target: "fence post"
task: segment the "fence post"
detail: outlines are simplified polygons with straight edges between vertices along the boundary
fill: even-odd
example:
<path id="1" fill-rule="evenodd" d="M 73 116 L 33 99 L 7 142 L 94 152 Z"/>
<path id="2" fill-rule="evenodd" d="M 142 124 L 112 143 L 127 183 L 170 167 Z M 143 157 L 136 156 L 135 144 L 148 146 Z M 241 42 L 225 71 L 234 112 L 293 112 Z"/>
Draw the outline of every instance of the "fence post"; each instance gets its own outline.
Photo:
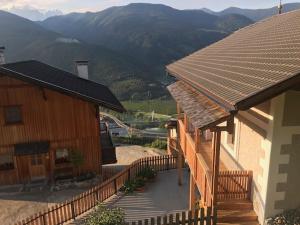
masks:
<path id="1" fill-rule="evenodd" d="M 116 194 L 118 190 L 117 189 L 117 181 L 118 180 L 114 179 L 114 189 Z"/>
<path id="2" fill-rule="evenodd" d="M 169 162 L 170 157 L 168 155 L 167 158 L 167 170 L 169 170 L 170 169 Z"/>
<path id="3" fill-rule="evenodd" d="M 42 216 L 43 220 L 43 225 L 47 225 L 46 216 L 45 217 L 46 214 L 44 212 Z"/>
<path id="4" fill-rule="evenodd" d="M 76 216 L 75 214 L 74 201 L 71 201 L 71 209 L 72 215 L 72 219 L 75 220 Z"/>
<path id="5" fill-rule="evenodd" d="M 131 167 L 129 167 L 128 172 L 128 181 L 132 180 L 131 179 Z"/>
<path id="6" fill-rule="evenodd" d="M 213 219 L 215 219 L 211 217 L 211 207 L 209 207 L 207 208 L 206 219 L 206 225 L 211 225 L 212 223 L 211 224 L 212 220 Z"/>
<path id="7" fill-rule="evenodd" d="M 217 207 L 214 207 L 213 212 L 212 219 L 213 221 L 213 225 L 216 225 L 217 223 Z"/>

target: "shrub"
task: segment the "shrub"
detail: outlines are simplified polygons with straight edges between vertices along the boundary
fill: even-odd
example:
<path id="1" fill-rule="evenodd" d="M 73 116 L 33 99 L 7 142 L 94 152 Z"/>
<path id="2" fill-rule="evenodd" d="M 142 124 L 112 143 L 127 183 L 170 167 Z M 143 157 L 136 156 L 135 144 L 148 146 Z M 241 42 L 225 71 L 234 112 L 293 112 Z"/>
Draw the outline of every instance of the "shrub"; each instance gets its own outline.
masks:
<path id="1" fill-rule="evenodd" d="M 140 172 L 139 175 L 140 176 L 147 179 L 152 179 L 156 177 L 157 173 L 154 169 L 148 166 L 149 167 L 147 167 Z"/>
<path id="2" fill-rule="evenodd" d="M 123 210 L 119 208 L 107 208 L 100 204 L 96 207 L 96 208 L 95 212 L 90 216 L 89 216 L 85 222 L 85 225 L 123 225 L 125 222 L 125 214 Z"/>
<path id="3" fill-rule="evenodd" d="M 124 185 L 121 187 L 120 191 L 124 192 L 125 194 L 132 193 L 133 193 L 136 188 L 136 183 L 133 181 L 126 181 Z"/>
<path id="4" fill-rule="evenodd" d="M 138 177 L 134 180 L 135 186 L 135 188 L 140 188 L 144 186 L 145 186 L 145 181 L 143 177 L 140 176 Z"/>
<path id="5" fill-rule="evenodd" d="M 165 140 L 157 139 L 151 143 L 151 147 L 154 148 L 156 148 L 164 150 L 168 149 L 167 148 L 167 142 Z"/>

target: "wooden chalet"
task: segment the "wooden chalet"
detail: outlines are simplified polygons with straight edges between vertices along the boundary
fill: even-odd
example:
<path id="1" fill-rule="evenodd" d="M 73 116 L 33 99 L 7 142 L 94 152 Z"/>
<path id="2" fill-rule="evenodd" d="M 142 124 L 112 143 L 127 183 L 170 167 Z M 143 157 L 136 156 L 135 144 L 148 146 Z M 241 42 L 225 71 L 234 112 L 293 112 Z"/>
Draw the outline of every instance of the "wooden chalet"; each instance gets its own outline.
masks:
<path id="1" fill-rule="evenodd" d="M 206 206 L 212 206 L 218 214 L 218 221 L 225 223 L 236 223 L 247 222 L 264 224 L 266 218 L 296 207 L 300 205 L 300 196 L 297 191 L 300 187 L 300 183 L 296 177 L 300 170 L 299 162 L 300 158 L 300 101 L 300 10 L 288 13 L 277 15 L 242 29 L 220 41 L 167 66 L 167 72 L 178 80 L 167 88 L 177 103 L 178 119 L 177 124 L 169 123 L 169 151 L 179 155 L 179 185 L 181 181 L 182 156 L 186 161 L 191 171 L 190 186 L 190 209 L 194 209 L 197 198 L 194 190 L 200 191 L 200 204 Z"/>
<path id="2" fill-rule="evenodd" d="M 99 106 L 120 112 L 124 111 L 123 107 L 107 87 L 98 83 L 88 80 L 88 71 L 86 61 L 77 62 L 78 76 L 37 61 L 26 61 L 0 65 L 0 185 L 21 184 L 43 179 L 47 181 L 87 173 L 101 174 L 101 164 L 115 162 L 115 153 L 113 148 L 103 147 L 100 140 L 101 133 L 100 131 Z M 77 156 L 83 158 L 83 164 L 77 168 L 72 162 L 72 158 Z"/>

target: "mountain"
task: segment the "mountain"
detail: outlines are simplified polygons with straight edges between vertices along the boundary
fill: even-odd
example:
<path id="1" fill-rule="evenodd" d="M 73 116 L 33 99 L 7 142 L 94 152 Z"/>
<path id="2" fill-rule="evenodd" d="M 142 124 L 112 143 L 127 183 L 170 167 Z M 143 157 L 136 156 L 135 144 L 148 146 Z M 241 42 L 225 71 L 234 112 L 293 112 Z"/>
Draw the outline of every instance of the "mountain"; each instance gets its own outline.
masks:
<path id="1" fill-rule="evenodd" d="M 21 7 L 13 7 L 7 11 L 9 12 L 17 15 L 28 19 L 34 21 L 41 21 L 53 16 L 62 15 L 63 13 L 59 10 L 44 10 L 38 9 L 28 6 L 25 6 Z"/>
<path id="2" fill-rule="evenodd" d="M 91 79 L 109 86 L 117 95 L 122 100 L 128 99 L 133 95 L 139 92 L 139 96 L 147 96 L 149 90 L 153 93 L 154 97 L 162 96 L 166 93 L 159 83 L 149 79 L 150 75 L 141 68 L 129 57 L 97 45 L 89 44 L 45 29 L 36 23 L 7 12 L 0 11 L 0 46 L 6 46 L 5 56 L 7 62 L 12 62 L 22 60 L 36 59 L 63 69 L 69 71 L 74 72 L 74 60 L 89 60 L 90 64 L 90 71 Z"/>
<path id="3" fill-rule="evenodd" d="M 120 53 L 132 57 L 148 71 L 151 73 L 151 76 L 158 80 L 162 80 L 165 68 L 165 65 L 171 62 L 219 40 L 223 38 L 235 30 L 245 26 L 251 24 L 251 20 L 243 16 L 234 14 L 223 16 L 217 16 L 206 13 L 201 10 L 178 10 L 164 5 L 156 4 L 133 3 L 126 6 L 117 7 L 113 7 L 103 11 L 94 13 L 76 13 L 48 18 L 40 23 L 44 27 L 67 36 L 90 43 L 103 46 Z"/>
<path id="4" fill-rule="evenodd" d="M 258 21 L 274 15 L 278 14 L 278 8 L 276 5 L 276 7 L 264 9 L 244 9 L 233 7 L 231 7 L 222 11 L 218 12 L 215 12 L 205 8 L 203 9 L 202 10 L 213 15 L 222 16 L 232 14 L 237 14 L 245 16 L 249 18 L 254 21 Z M 283 12 L 287 12 L 295 10 L 300 9 L 300 3 L 289 3 L 283 5 Z"/>

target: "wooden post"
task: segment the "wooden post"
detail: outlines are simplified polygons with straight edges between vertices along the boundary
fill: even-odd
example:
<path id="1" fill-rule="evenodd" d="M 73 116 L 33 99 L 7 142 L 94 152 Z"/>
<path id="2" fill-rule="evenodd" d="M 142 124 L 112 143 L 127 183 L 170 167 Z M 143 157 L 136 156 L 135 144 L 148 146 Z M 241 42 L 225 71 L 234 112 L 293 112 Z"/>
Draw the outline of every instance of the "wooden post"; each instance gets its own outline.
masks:
<path id="1" fill-rule="evenodd" d="M 178 120 L 181 119 L 181 109 L 179 104 L 177 103 L 176 107 L 177 105 L 177 116 Z"/>
<path id="2" fill-rule="evenodd" d="M 183 165 L 183 154 L 182 149 L 179 142 L 180 142 L 180 135 L 186 135 L 184 134 L 180 134 L 180 130 L 179 121 L 177 121 L 177 135 L 176 148 L 178 151 L 177 163 L 178 177 L 178 185 L 180 186 L 182 185 L 183 175 L 182 169 Z"/>
<path id="3" fill-rule="evenodd" d="M 182 150 L 181 148 L 177 148 L 178 150 L 177 164 L 178 170 L 178 185 L 180 186 L 182 185 L 183 175 L 182 169 L 183 165 L 182 166 L 183 162 L 183 155 Z"/>
<path id="4" fill-rule="evenodd" d="M 167 141 L 167 151 L 168 155 L 171 155 L 172 153 L 170 143 L 171 136 L 170 138 L 171 134 L 171 132 L 169 128 L 167 131 L 168 132 Z"/>
<path id="5" fill-rule="evenodd" d="M 184 122 L 185 132 L 188 132 L 188 127 L 189 129 L 188 122 L 188 118 L 186 114 L 184 114 Z"/>
<path id="6" fill-rule="evenodd" d="M 196 153 L 199 153 L 200 151 L 200 130 L 197 128 L 195 128 L 195 141 L 194 139 L 195 143 L 195 149 Z"/>
<path id="7" fill-rule="evenodd" d="M 213 186 L 213 202 L 212 207 L 213 205 L 213 211 L 216 204 L 217 202 L 218 186 L 219 169 L 220 163 L 220 154 L 221 136 L 221 131 L 217 129 L 215 132 L 214 139 L 214 147 L 213 152 L 214 150 L 213 167 L 213 180 L 212 178 Z"/>
<path id="8" fill-rule="evenodd" d="M 189 210 L 193 212 L 195 211 L 196 198 L 195 193 L 195 188 L 196 186 L 193 175 L 190 173 L 189 195 Z"/>

